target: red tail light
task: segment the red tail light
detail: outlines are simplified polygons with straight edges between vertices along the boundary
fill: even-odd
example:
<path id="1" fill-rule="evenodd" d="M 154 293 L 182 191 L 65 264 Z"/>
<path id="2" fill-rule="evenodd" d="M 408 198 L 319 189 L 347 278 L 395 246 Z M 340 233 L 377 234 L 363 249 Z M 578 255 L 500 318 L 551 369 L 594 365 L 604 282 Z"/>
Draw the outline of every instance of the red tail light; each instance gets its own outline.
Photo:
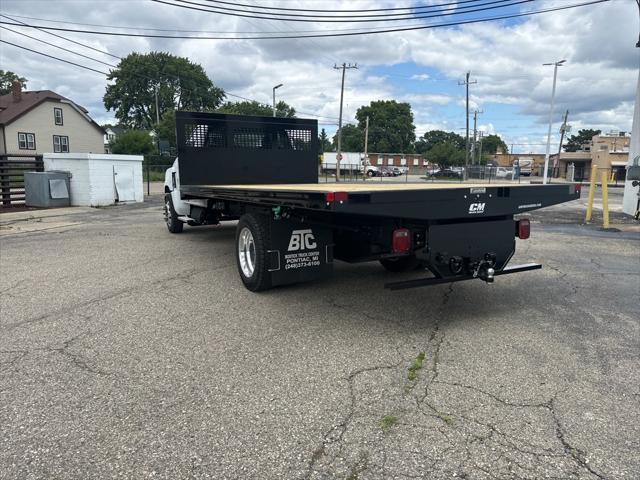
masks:
<path id="1" fill-rule="evenodd" d="M 392 253 L 408 253 L 411 248 L 411 237 L 410 230 L 405 228 L 393 230 L 392 245 Z"/>
<path id="2" fill-rule="evenodd" d="M 516 236 L 521 239 L 528 239 L 530 236 L 530 219 L 521 219 L 516 222 Z"/>
<path id="3" fill-rule="evenodd" d="M 326 202 L 332 203 L 333 202 L 343 202 L 347 201 L 348 197 L 348 193 L 346 192 L 326 192 L 325 194 L 325 198 Z"/>

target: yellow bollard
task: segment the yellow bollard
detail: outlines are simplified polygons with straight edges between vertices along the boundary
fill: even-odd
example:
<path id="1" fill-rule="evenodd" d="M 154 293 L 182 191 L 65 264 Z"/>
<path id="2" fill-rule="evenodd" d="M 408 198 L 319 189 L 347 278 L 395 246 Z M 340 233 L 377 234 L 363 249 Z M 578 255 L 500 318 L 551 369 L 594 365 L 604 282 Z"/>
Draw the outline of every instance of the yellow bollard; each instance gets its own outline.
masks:
<path id="1" fill-rule="evenodd" d="M 586 213 L 585 222 L 590 222 L 592 218 L 592 214 L 593 204 L 596 186 L 597 174 L 598 169 L 597 165 L 592 165 L 592 169 L 591 171 L 589 192 L 588 199 L 587 211 Z"/>
<path id="2" fill-rule="evenodd" d="M 602 176 L 602 187 L 603 209 L 603 229 L 609 229 L 609 220 L 608 197 L 608 192 L 607 173 L 603 171 Z"/>

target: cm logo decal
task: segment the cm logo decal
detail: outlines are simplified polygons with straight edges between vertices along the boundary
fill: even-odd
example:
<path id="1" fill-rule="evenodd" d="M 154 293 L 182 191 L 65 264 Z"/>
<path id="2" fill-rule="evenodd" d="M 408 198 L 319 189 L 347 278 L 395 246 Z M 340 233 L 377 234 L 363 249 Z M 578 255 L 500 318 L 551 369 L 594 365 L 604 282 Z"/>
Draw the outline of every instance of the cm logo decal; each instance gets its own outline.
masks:
<path id="1" fill-rule="evenodd" d="M 308 250 L 317 248 L 317 244 L 311 229 L 306 229 L 304 230 L 294 230 L 293 229 L 288 248 L 288 251 Z"/>
<path id="2" fill-rule="evenodd" d="M 480 214 L 484 213 L 485 207 L 485 203 L 471 203 L 469 207 L 468 213 L 471 214 Z"/>

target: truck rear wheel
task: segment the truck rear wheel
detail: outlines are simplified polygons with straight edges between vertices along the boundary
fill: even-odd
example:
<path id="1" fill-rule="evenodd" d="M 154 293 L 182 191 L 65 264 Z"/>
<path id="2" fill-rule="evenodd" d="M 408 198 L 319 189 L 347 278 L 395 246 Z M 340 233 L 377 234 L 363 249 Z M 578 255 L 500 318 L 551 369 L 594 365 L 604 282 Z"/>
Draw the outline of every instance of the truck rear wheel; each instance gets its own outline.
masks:
<path id="1" fill-rule="evenodd" d="M 267 258 L 267 247 L 269 243 L 269 232 L 268 217 L 249 213 L 242 216 L 239 221 L 236 232 L 236 255 L 238 270 L 241 278 L 245 286 L 248 290 L 256 292 L 267 289 L 271 287 L 271 279 L 268 271 Z"/>
<path id="2" fill-rule="evenodd" d="M 380 263 L 387 271 L 394 272 L 403 272 L 413 270 L 417 268 L 419 264 L 419 262 L 415 255 L 409 255 L 400 257 L 380 259 Z"/>
<path id="3" fill-rule="evenodd" d="M 165 196 L 165 200 L 164 211 L 165 219 L 168 230 L 172 233 L 182 233 L 184 225 L 183 222 L 178 219 L 178 215 L 174 208 L 172 199 L 171 194 L 167 193 Z"/>

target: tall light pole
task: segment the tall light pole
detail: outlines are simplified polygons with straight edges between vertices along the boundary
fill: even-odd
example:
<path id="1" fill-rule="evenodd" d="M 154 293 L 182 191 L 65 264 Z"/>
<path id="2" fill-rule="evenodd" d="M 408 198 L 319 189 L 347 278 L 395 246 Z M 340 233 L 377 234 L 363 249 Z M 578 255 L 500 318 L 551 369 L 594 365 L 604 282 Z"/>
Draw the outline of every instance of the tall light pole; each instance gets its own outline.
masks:
<path id="1" fill-rule="evenodd" d="M 548 184 L 548 169 L 550 153 L 550 138 L 552 127 L 553 119 L 553 115 L 555 95 L 557 75 L 557 71 L 559 66 L 566 62 L 566 60 L 563 60 L 552 63 L 546 63 L 542 66 L 554 66 L 554 71 L 552 91 L 551 100 L 550 113 L 547 142 L 546 149 L 544 169 L 543 180 L 543 184 Z"/>
<path id="2" fill-rule="evenodd" d="M 276 89 L 277 89 L 283 86 L 283 84 L 282 83 L 273 87 L 273 117 L 276 117 Z"/>

